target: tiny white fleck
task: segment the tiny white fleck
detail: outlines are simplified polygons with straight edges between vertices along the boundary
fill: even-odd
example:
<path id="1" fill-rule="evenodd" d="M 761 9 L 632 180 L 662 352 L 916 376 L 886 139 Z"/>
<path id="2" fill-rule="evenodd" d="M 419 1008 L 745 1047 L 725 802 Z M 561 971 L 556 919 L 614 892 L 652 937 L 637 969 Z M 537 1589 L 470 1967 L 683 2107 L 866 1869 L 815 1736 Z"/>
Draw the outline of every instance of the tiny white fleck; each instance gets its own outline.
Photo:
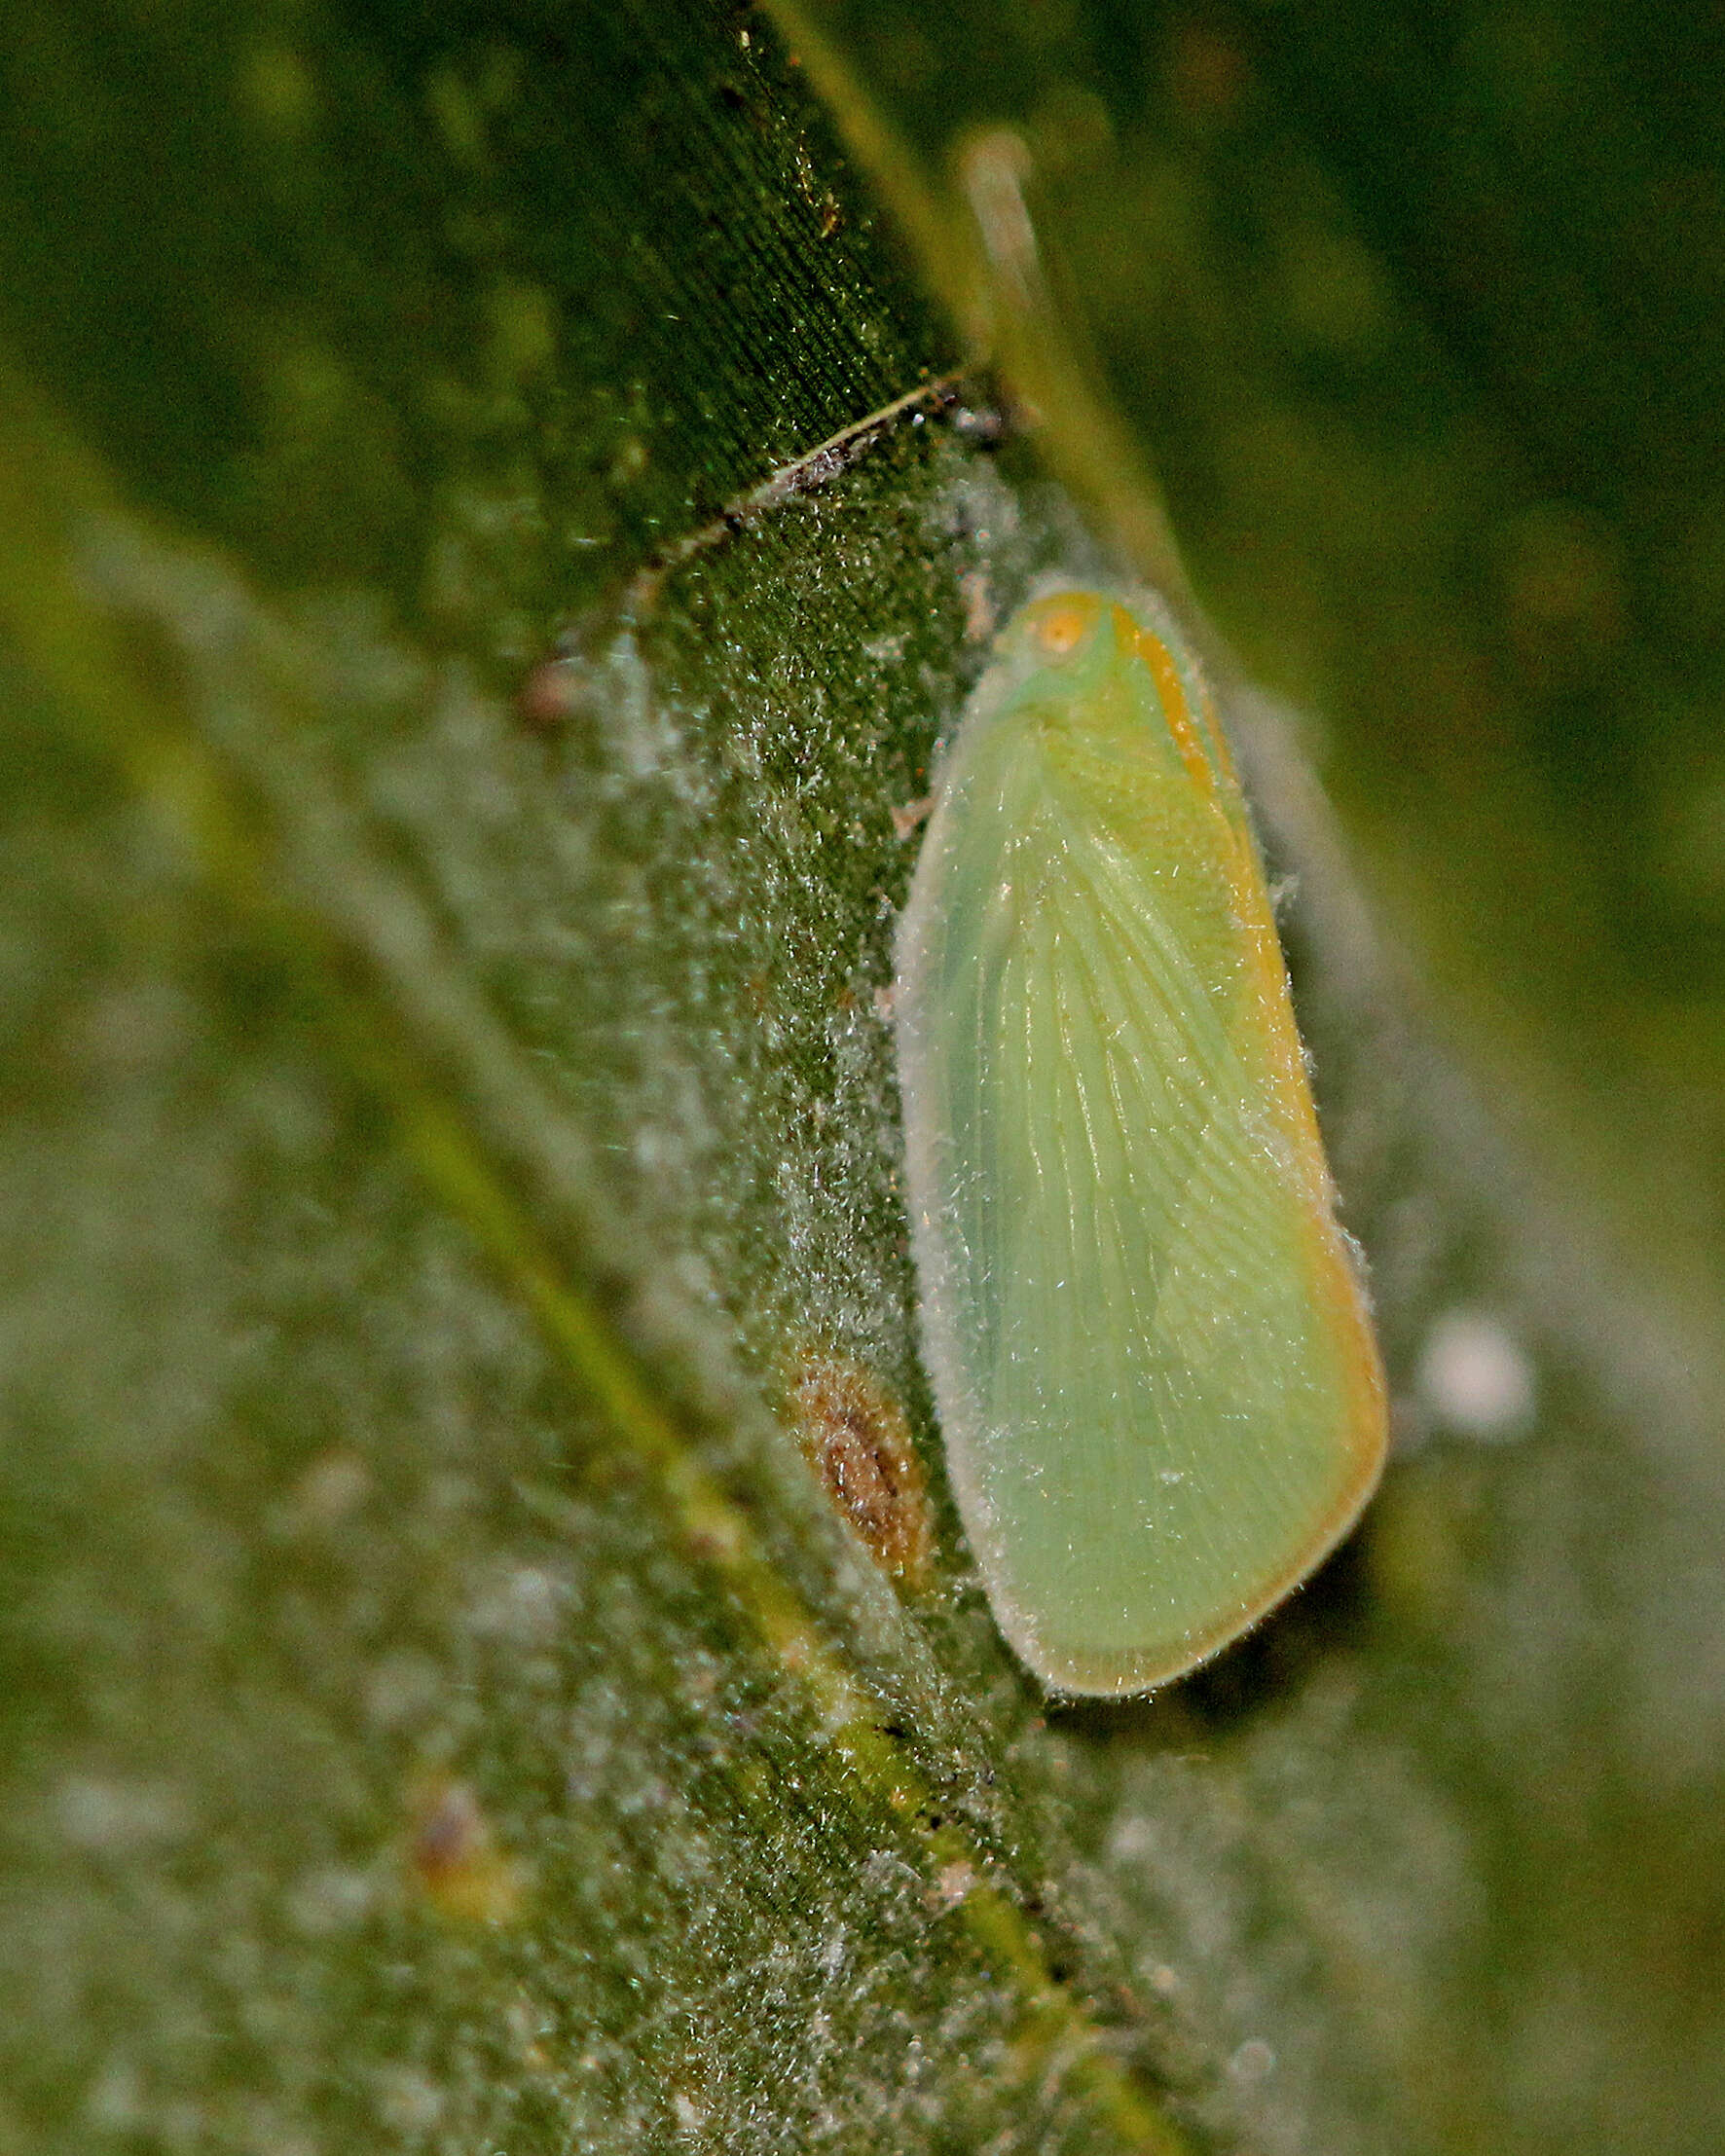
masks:
<path id="1" fill-rule="evenodd" d="M 314 1459 L 301 1478 L 290 1498 L 284 1524 L 293 1532 L 334 1527 L 346 1518 L 366 1499 L 372 1487 L 371 1474 L 364 1460 L 354 1453 L 333 1448 Z"/>
<path id="2" fill-rule="evenodd" d="M 936 1906 L 943 1910 L 953 1909 L 963 1902 L 976 1884 L 976 1876 L 973 1868 L 967 1860 L 960 1858 L 944 1864 L 936 1875 L 931 1895 Z"/>
<path id="3" fill-rule="evenodd" d="M 1111 1854 L 1122 1860 L 1129 1860 L 1150 1854 L 1157 1846 L 1157 1837 L 1154 1823 L 1143 1815 L 1127 1814 L 1118 1819 L 1110 1834 L 1109 1845 Z"/>
<path id="4" fill-rule="evenodd" d="M 98 2071 L 87 2090 L 84 2108 L 87 2124 L 106 2134 L 139 2133 L 147 2120 L 142 2086 L 135 2066 L 126 2059 L 112 2059 Z"/>
<path id="5" fill-rule="evenodd" d="M 1276 2065 L 1275 2054 L 1271 2046 L 1262 2038 L 1250 2038 L 1240 2044 L 1229 2060 L 1229 2072 L 1235 2081 L 1247 2084 L 1257 2083 L 1266 2078 Z"/>
<path id="6" fill-rule="evenodd" d="M 351 1928 L 366 1917 L 374 1898 L 374 1881 L 364 1870 L 349 1866 L 329 1865 L 309 1868 L 289 1886 L 285 1899 L 285 1913 L 290 1925 L 303 1936 L 311 1938 L 330 1936 Z"/>
<path id="7" fill-rule="evenodd" d="M 1531 1360 L 1508 1327 L 1490 1312 L 1459 1307 L 1443 1314 L 1430 1328 L 1418 1365 L 1415 1383 L 1422 1402 L 1436 1422 L 1459 1436 L 1488 1443 L 1512 1440 L 1525 1433 L 1534 1420 L 1537 1388 Z"/>
<path id="8" fill-rule="evenodd" d="M 92 1852 L 112 1854 L 175 1844 L 186 1839 L 193 1825 L 190 1808 L 182 1793 L 166 1782 L 74 1774 L 66 1777 L 58 1792 L 58 1819 L 65 1838 L 77 1847 Z"/>
<path id="9" fill-rule="evenodd" d="M 387 1729 L 403 1728 L 423 1716 L 440 1696 L 443 1685 L 442 1674 L 431 1659 L 404 1650 L 385 1656 L 371 1670 L 365 1682 L 363 1696 L 367 1716 L 375 1726 Z"/>
<path id="10" fill-rule="evenodd" d="M 445 2101 L 444 2095 L 430 2079 L 408 2066 L 388 2065 L 379 2070 L 376 2079 L 376 2106 L 384 2125 L 397 2133 L 417 2136 L 431 2132 L 443 2115 Z"/>

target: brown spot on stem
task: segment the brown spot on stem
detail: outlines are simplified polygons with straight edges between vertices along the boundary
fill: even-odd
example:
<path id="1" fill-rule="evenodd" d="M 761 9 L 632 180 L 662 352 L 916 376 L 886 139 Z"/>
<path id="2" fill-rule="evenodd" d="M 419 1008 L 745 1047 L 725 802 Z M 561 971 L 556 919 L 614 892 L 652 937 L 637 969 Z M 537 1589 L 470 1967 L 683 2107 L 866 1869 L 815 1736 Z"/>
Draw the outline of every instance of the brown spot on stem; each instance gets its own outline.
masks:
<path id="1" fill-rule="evenodd" d="M 927 1578 L 933 1557 L 934 1528 L 925 1472 L 913 1445 L 903 1410 L 870 1371 L 841 1357 L 822 1356 L 809 1360 L 790 1391 L 789 1404 L 798 1438 L 836 1510 L 849 1521 L 882 1568 L 915 1586 Z"/>

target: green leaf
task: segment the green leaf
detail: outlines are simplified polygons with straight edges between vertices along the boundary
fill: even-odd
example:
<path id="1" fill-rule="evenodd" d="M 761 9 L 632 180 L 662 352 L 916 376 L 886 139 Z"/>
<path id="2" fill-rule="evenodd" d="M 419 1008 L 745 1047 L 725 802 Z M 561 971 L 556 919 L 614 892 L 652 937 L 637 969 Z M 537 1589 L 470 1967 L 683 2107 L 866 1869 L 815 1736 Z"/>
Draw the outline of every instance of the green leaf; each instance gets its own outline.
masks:
<path id="1" fill-rule="evenodd" d="M 1522 1194 L 1519 1170 L 1411 1012 L 1297 747 L 1298 729 L 1242 691 L 1235 712 L 1267 844 L 1300 883 L 1286 922 L 1350 1225 L 1364 1238 L 1412 1444 L 1363 1535 L 1293 1606 L 1196 1681 L 1128 1708 L 1048 1709 L 991 1626 L 942 1480 L 911 1318 L 890 1038 L 879 1002 L 912 854 L 904 814 L 979 667 L 989 628 L 1041 571 L 1161 543 L 1158 506 L 1095 450 L 1137 424 L 1168 469 L 1201 580 L 1262 663 L 1327 683 L 1328 617 L 1244 606 L 1239 526 L 1216 502 L 1269 499 L 1308 435 L 1242 392 L 1181 460 L 1130 395 L 1042 411 L 1041 432 L 988 447 L 991 388 L 959 374 L 977 297 L 966 213 L 944 175 L 963 126 L 1106 143 L 1173 245 L 1106 249 L 1054 218 L 1117 383 L 1129 373 L 1129 278 L 1177 280 L 1195 314 L 1241 274 L 1191 203 L 1226 192 L 1215 128 L 1150 171 L 1122 50 L 1098 11 L 1042 49 L 883 11 L 866 35 L 726 10 L 14 8 L 0 99 L 0 2150 L 1706 2147 L 1719 2111 L 1719 1688 L 1713 1647 L 1724 1536 L 1706 1341 L 1650 1316 Z M 1359 748 L 1339 695 L 1336 785 L 1412 920 L 1437 888 L 1424 849 L 1466 828 L 1460 786 L 1404 789 L 1406 874 L 1386 838 L 1396 755 Z M 1518 1442 L 1468 1443 L 1434 1324 L 1482 1307 L 1539 1393 Z M 835 1514 L 804 1453 L 890 1490 L 888 1565 Z M 1254 97 L 1279 79 L 1244 33 L 1185 53 L 1187 105 L 1243 48 Z M 1432 933 L 1445 977 L 1522 887 L 1488 878 L 1473 925 Z M 1381 464 L 1430 473 L 1408 405 L 1388 405 Z M 1210 490 L 1214 444 L 1230 439 L 1265 492 Z M 1401 267 L 1307 279 L 1305 315 Z M 1406 383 L 1428 347 L 1398 330 L 1381 378 Z M 1507 1024 L 1483 1058 L 1518 1073 L 1534 1061 Z"/>

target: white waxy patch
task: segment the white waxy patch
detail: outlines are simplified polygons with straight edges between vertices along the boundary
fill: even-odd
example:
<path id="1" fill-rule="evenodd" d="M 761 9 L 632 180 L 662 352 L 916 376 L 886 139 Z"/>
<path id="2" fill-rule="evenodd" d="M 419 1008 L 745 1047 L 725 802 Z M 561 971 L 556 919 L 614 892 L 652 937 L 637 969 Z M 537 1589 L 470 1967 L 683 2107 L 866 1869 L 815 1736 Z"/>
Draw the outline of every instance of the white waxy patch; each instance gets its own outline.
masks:
<path id="1" fill-rule="evenodd" d="M 1454 1308 L 1439 1318 L 1430 1329 L 1417 1366 L 1416 1388 L 1421 1402 L 1434 1422 L 1451 1434 L 1485 1443 L 1510 1442 L 1527 1433 L 1537 1416 L 1537 1387 L 1532 1362 L 1511 1330 L 1496 1316 L 1477 1308 Z"/>

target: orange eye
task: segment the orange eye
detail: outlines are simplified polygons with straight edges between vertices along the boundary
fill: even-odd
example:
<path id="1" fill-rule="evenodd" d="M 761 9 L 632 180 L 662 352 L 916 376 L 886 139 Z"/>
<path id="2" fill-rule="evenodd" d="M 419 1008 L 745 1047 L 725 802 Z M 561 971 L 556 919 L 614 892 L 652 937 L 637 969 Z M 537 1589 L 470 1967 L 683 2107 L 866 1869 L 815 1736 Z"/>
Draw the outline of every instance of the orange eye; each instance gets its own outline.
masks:
<path id="1" fill-rule="evenodd" d="M 1094 621 L 1096 609 L 1094 601 L 1076 596 L 1049 601 L 1035 619 L 1035 637 L 1049 658 L 1062 658 L 1070 654 L 1082 640 Z"/>

